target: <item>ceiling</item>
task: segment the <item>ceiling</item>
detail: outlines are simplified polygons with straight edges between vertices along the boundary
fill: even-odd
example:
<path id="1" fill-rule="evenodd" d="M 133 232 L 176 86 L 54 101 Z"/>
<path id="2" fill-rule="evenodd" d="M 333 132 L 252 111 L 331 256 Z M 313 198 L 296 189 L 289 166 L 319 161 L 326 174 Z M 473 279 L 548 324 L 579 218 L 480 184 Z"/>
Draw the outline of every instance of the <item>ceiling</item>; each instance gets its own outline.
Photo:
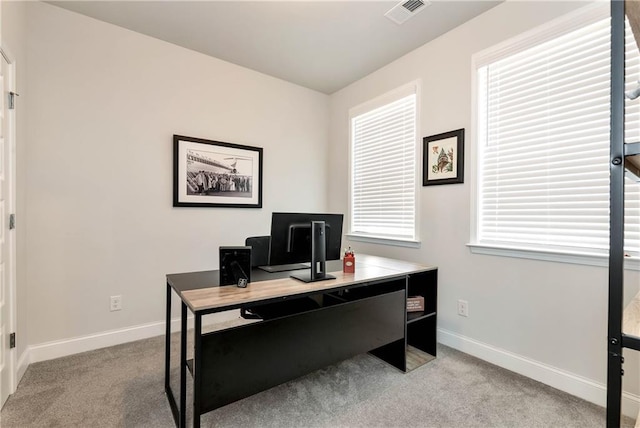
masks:
<path id="1" fill-rule="evenodd" d="M 397 3 L 396 1 L 148 1 L 53 1 L 49 3 L 242 66 L 321 92 L 330 94 L 346 86 L 493 7 L 502 1 L 434 1 L 402 25 L 394 23 L 383 15 Z"/>

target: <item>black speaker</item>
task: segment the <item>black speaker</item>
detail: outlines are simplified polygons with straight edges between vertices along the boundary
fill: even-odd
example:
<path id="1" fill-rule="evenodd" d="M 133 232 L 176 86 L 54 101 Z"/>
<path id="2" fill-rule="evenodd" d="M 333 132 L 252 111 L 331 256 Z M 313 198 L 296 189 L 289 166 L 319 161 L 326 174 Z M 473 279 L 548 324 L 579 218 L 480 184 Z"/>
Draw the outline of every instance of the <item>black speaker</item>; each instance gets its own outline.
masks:
<path id="1" fill-rule="evenodd" d="M 243 246 L 222 246 L 219 248 L 220 272 L 219 286 L 230 285 L 236 285 L 240 287 L 245 287 L 250 282 L 251 266 L 251 247 Z"/>

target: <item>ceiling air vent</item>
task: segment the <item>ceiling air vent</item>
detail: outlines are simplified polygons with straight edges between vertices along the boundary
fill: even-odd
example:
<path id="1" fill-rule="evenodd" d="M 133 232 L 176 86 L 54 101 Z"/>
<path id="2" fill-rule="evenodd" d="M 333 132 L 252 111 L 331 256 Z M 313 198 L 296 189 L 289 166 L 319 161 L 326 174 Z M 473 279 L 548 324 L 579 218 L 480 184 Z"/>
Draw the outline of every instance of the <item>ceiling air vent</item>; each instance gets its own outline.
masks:
<path id="1" fill-rule="evenodd" d="M 421 11 L 431 3 L 427 0 L 409 0 L 407 1 L 403 1 L 398 4 L 388 11 L 385 16 L 397 24 L 401 24 Z"/>

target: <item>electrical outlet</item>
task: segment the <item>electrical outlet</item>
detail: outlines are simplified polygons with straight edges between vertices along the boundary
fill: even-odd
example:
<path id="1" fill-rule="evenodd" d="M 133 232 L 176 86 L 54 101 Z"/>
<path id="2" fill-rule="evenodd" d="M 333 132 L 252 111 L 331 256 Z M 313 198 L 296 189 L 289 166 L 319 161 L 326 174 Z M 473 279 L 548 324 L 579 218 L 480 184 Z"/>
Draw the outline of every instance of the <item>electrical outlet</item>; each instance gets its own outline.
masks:
<path id="1" fill-rule="evenodd" d="M 468 302 L 464 300 L 458 300 L 458 315 L 466 317 L 468 317 L 468 310 L 469 312 Z"/>
<path id="2" fill-rule="evenodd" d="M 111 296 L 110 299 L 110 311 L 120 311 L 122 308 L 122 298 L 121 294 L 116 296 Z"/>

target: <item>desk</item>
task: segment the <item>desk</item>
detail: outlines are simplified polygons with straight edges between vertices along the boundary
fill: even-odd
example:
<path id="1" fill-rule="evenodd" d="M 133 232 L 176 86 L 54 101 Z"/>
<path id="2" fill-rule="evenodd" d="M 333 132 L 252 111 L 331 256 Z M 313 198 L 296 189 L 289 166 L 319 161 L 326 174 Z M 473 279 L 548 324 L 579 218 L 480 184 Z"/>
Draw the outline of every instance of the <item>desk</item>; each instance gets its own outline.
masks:
<path id="1" fill-rule="evenodd" d="M 257 270 L 251 272 L 252 281 L 247 288 L 219 285 L 218 271 L 193 272 L 167 275 L 165 375 L 165 389 L 177 426 L 186 426 L 186 394 L 187 368 L 193 374 L 193 427 L 199 427 L 202 414 L 361 353 L 369 352 L 404 372 L 436 356 L 437 268 L 396 260 L 359 254 L 356 259 L 356 273 L 343 274 L 341 261 L 328 262 L 327 270 L 337 279 L 305 284 L 289 277 L 293 272 L 268 273 Z M 311 297 L 317 304 L 317 308 L 210 333 L 202 333 L 202 315 L 224 311 L 292 300 Z M 180 362 L 179 367 L 180 389 L 178 404 L 170 384 L 170 363 L 171 305 L 172 291 L 181 299 Z M 194 314 L 194 342 L 193 359 L 187 362 L 187 315 L 189 310 Z M 425 297 L 425 311 L 406 313 L 406 296 L 421 295 Z"/>

